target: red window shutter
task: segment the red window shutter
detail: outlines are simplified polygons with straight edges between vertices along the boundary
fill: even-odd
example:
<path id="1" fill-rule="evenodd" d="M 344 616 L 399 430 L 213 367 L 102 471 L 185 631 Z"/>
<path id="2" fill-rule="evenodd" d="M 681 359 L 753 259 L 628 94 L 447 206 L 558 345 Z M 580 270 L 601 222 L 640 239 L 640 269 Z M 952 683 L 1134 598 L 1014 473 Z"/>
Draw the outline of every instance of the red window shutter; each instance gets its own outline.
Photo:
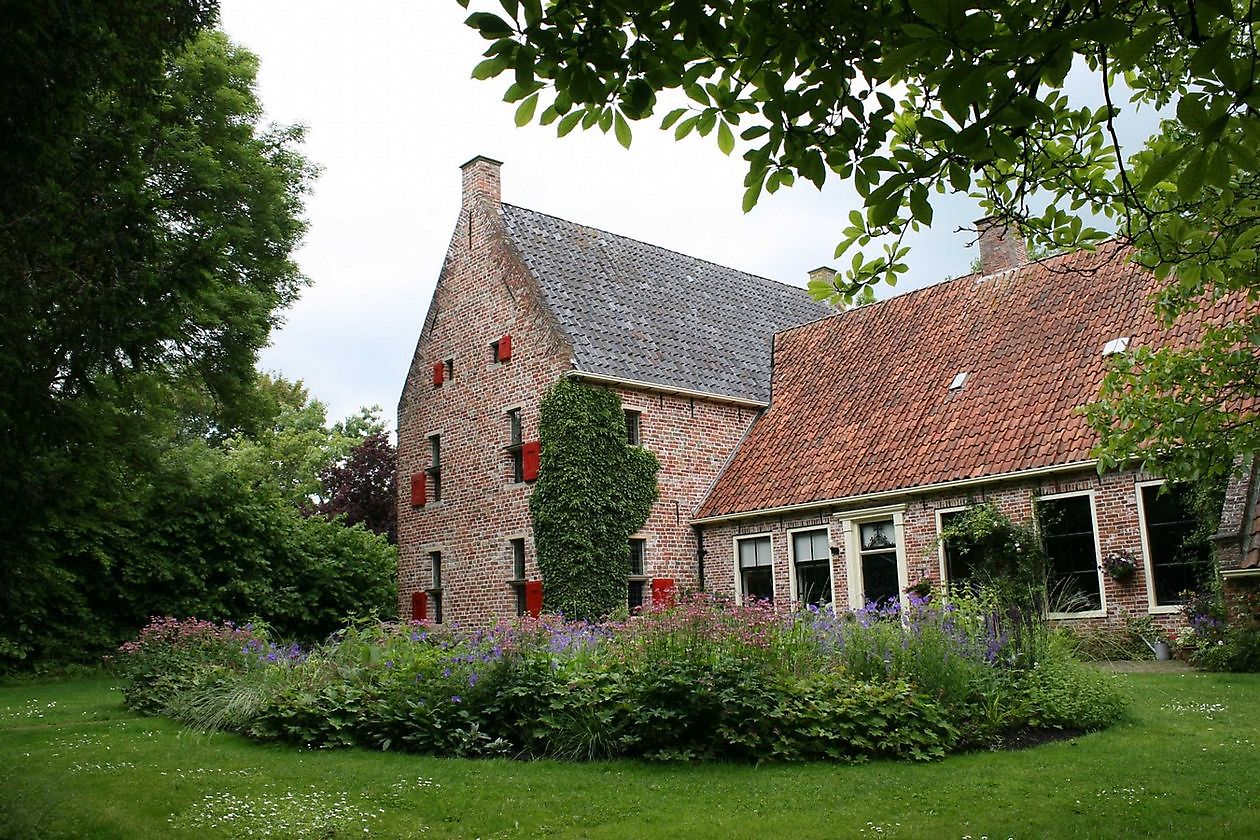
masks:
<path id="1" fill-rule="evenodd" d="M 521 448 L 522 466 L 522 477 L 524 481 L 531 482 L 537 479 L 540 466 L 540 441 L 531 441 L 523 444 Z"/>
<path id="2" fill-rule="evenodd" d="M 445 366 L 442 362 L 434 363 L 432 370 L 433 382 L 433 386 L 441 386 L 444 381 Z"/>
<path id="3" fill-rule="evenodd" d="M 412 593 L 411 599 L 412 617 L 413 620 L 427 620 L 427 615 L 428 597 L 427 593 L 420 591 Z"/>
<path id="4" fill-rule="evenodd" d="M 505 362 L 510 360 L 512 353 L 512 339 L 511 335 L 504 335 L 499 341 L 497 347 L 498 351 L 497 360 L 500 362 Z"/>
<path id="5" fill-rule="evenodd" d="M 525 581 L 525 601 L 526 611 L 530 616 L 537 617 L 541 614 L 543 606 L 543 590 L 542 581 L 538 580 Z"/>
<path id="6" fill-rule="evenodd" d="M 654 578 L 651 583 L 651 591 L 652 603 L 656 606 L 672 606 L 675 601 L 676 584 L 674 578 Z"/>
<path id="7" fill-rule="evenodd" d="M 418 507 L 425 505 L 427 500 L 427 475 L 423 472 L 411 474 L 411 506 Z"/>

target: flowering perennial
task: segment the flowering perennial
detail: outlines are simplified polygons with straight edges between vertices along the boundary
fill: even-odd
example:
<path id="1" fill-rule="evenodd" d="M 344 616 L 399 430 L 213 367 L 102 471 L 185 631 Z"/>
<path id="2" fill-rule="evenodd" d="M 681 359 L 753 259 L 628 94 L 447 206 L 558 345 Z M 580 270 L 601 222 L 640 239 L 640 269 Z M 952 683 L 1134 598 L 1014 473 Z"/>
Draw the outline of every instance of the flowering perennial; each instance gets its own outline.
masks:
<path id="1" fill-rule="evenodd" d="M 251 734 L 320 746 L 358 745 L 452 755 L 766 759 L 858 759 L 878 754 L 927 759 L 964 746 L 990 745 L 1030 725 L 1088 729 L 1113 720 L 1121 708 L 1105 678 L 1068 661 L 1042 624 L 980 597 L 963 596 L 947 602 L 912 595 L 906 604 L 873 604 L 848 615 L 812 607 L 787 615 L 762 602 L 738 606 L 701 594 L 618 621 L 591 623 L 544 616 L 473 629 L 419 622 L 351 627 L 310 650 L 276 644 L 257 628 L 159 618 L 120 651 L 132 707 Z M 1066 681 L 1108 706 L 1083 725 L 1038 692 Z"/>

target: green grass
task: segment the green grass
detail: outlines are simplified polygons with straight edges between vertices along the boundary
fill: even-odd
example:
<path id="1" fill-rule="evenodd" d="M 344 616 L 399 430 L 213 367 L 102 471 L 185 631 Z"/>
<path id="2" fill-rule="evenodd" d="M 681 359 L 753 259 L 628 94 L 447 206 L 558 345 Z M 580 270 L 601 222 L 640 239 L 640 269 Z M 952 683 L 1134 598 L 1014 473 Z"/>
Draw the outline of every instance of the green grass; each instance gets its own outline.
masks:
<path id="1" fill-rule="evenodd" d="M 1131 719 L 1108 731 L 1018 752 L 968 754 L 929 764 L 879 763 L 856 766 L 655 765 L 627 762 L 580 765 L 443 759 L 362 751 L 315 751 L 252 743 L 232 735 L 193 735 L 168 720 L 136 717 L 122 707 L 117 689 L 105 678 L 0 687 L 0 837 L 88 837 L 92 838 L 243 837 L 269 827 L 277 837 L 798 837 L 1016 838 L 1155 837 L 1260 837 L 1260 675 L 1122 674 L 1115 677 L 1133 698 Z M 209 803 L 238 816 L 233 820 L 210 811 Z"/>

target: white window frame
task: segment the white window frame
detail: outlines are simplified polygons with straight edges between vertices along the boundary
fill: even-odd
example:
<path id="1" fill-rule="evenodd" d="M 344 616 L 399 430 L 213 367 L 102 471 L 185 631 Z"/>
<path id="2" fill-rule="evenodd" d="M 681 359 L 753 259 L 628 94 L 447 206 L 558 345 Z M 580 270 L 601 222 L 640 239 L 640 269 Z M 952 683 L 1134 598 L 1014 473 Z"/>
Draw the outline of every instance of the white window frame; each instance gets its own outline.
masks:
<path id="1" fill-rule="evenodd" d="M 649 573 L 648 561 L 652 540 L 648 532 L 640 531 L 627 537 L 627 546 L 634 541 L 641 541 L 643 545 L 643 566 L 641 575 L 636 575 L 632 573 L 627 575 L 627 607 L 628 605 L 628 587 L 631 582 L 642 582 L 644 587 L 642 605 L 645 607 L 651 604 L 651 585 L 652 577 Z"/>
<path id="2" fill-rule="evenodd" d="M 830 523 L 825 523 L 819 525 L 803 526 L 787 530 L 789 585 L 790 598 L 794 606 L 799 603 L 799 596 L 796 571 L 795 541 L 794 534 L 822 530 L 826 532 L 828 550 L 826 560 L 829 576 L 830 604 L 834 612 L 836 600 L 834 565 L 832 561 L 832 533 Z"/>
<path id="3" fill-rule="evenodd" d="M 1135 482 L 1134 490 L 1137 504 L 1139 530 L 1140 534 L 1143 565 L 1143 573 L 1147 596 L 1148 613 L 1155 615 L 1180 614 L 1184 605 L 1157 605 L 1155 598 L 1155 587 L 1153 577 L 1153 565 L 1148 538 L 1143 492 L 1143 488 L 1166 485 L 1166 481 L 1161 479 Z"/>
<path id="4" fill-rule="evenodd" d="M 743 605 L 745 601 L 739 555 L 739 543 L 744 540 L 765 538 L 769 538 L 770 542 L 772 601 L 777 602 L 778 595 L 776 587 L 774 534 L 770 531 L 757 532 L 759 533 L 742 534 L 732 537 L 734 585 L 737 604 Z"/>
<path id="5" fill-rule="evenodd" d="M 934 511 L 935 518 L 938 560 L 939 578 L 942 587 L 953 582 L 947 578 L 946 557 L 944 543 L 941 539 L 943 528 L 943 515 L 947 514 L 965 512 L 976 505 L 968 505 L 939 508 Z"/>
<path id="6" fill-rule="evenodd" d="M 909 605 L 908 598 L 905 592 L 909 585 L 909 577 L 905 546 L 904 504 L 845 513 L 843 521 L 846 534 L 846 563 L 848 594 L 850 608 L 856 610 L 865 607 L 864 589 L 861 566 L 861 524 L 892 519 L 896 538 L 898 589 L 898 599 L 903 609 Z"/>
<path id="7" fill-rule="evenodd" d="M 1107 596 L 1105 582 L 1101 566 L 1102 558 L 1096 507 L 1096 492 L 1092 489 L 1035 496 L 1033 504 L 1033 513 L 1038 539 L 1043 541 L 1041 523 L 1037 511 L 1037 504 L 1042 501 L 1081 496 L 1087 496 L 1089 500 L 1095 555 L 1095 561 L 1100 599 L 1100 609 L 1080 612 L 1048 612 L 1047 619 L 1077 619 L 1106 617 L 1107 611 Z"/>

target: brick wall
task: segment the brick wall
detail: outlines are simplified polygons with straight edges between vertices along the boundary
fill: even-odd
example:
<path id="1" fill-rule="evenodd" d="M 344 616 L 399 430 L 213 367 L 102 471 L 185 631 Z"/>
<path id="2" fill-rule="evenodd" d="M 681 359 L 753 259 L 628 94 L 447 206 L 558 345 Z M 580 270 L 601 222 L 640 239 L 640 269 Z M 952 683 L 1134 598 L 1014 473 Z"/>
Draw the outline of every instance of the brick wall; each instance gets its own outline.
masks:
<path id="1" fill-rule="evenodd" d="M 442 553 L 443 620 L 482 625 L 516 613 L 510 539 L 525 539 L 527 579 L 538 579 L 528 512 L 529 484 L 513 482 L 508 409 L 520 408 L 523 441 L 538 440 L 539 402 L 548 387 L 573 367 L 571 349 L 541 301 L 535 282 L 507 242 L 499 215 L 499 164 L 479 157 L 464 166 L 462 206 L 398 408 L 399 614 L 411 617 L 411 593 L 432 588 L 431 552 Z M 639 536 L 646 538 L 646 575 L 672 578 L 683 588 L 696 586 L 696 543 L 689 521 L 707 489 L 751 423 L 755 412 L 745 407 L 630 388 L 618 388 L 624 407 L 640 411 L 642 443 L 661 460 L 660 496 Z M 441 435 L 441 500 L 417 509 L 410 504 L 410 476 L 430 467 L 430 435 Z M 505 335 L 513 337 L 510 362 L 493 361 L 490 344 Z M 435 387 L 432 367 L 453 359 L 453 374 Z"/>
<path id="2" fill-rule="evenodd" d="M 789 609 L 790 577 L 789 538 L 794 529 L 828 526 L 833 590 L 838 608 L 850 607 L 849 580 L 850 533 L 854 522 L 872 513 L 878 518 L 895 518 L 899 523 L 897 537 L 903 548 L 906 570 L 902 586 L 911 585 L 926 577 L 938 583 L 942 578 L 942 558 L 936 543 L 938 532 L 938 512 L 990 501 L 1017 522 L 1031 522 L 1035 497 L 1082 492 L 1092 493 L 1100 559 L 1115 551 L 1130 554 L 1142 567 L 1130 581 L 1122 584 L 1102 574 L 1104 616 L 1069 619 L 1073 624 L 1120 624 L 1124 613 L 1142 615 L 1152 612 L 1148 598 L 1148 578 L 1138 510 L 1137 483 L 1153 480 L 1152 476 L 1130 471 L 1101 476 L 1091 471 L 1053 475 L 971 488 L 965 491 L 909 495 L 871 505 L 740 520 L 701 526 L 706 550 L 706 588 L 718 594 L 735 595 L 735 538 L 763 533 L 771 535 L 776 602 Z M 1153 609 L 1161 623 L 1180 623 L 1180 614 L 1176 607 Z"/>

